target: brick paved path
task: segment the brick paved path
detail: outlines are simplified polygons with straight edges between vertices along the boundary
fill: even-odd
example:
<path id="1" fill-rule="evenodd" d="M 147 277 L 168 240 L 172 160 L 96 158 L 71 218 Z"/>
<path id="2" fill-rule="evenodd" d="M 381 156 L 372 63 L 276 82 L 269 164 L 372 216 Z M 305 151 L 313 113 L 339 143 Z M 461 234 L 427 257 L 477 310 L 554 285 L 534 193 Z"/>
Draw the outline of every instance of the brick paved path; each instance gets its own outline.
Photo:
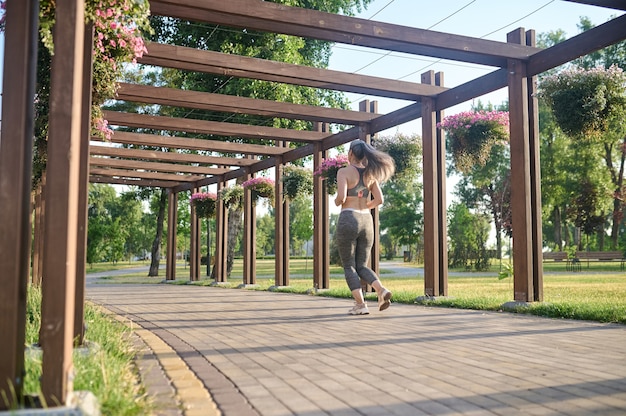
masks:
<path id="1" fill-rule="evenodd" d="M 158 361 L 180 358 L 208 390 L 217 410 L 201 400 L 188 406 L 185 414 L 222 414 L 227 416 L 344 415 L 626 415 L 626 327 L 578 321 L 556 320 L 512 314 L 393 304 L 387 311 L 379 312 L 372 306 L 369 316 L 347 316 L 350 300 L 214 287 L 167 285 L 129 285 L 89 284 L 88 298 L 133 321 L 167 344 L 170 351 L 156 353 Z M 181 374 L 174 371 L 169 376 L 175 384 Z M 181 391 L 186 383 L 179 383 L 176 388 Z"/>

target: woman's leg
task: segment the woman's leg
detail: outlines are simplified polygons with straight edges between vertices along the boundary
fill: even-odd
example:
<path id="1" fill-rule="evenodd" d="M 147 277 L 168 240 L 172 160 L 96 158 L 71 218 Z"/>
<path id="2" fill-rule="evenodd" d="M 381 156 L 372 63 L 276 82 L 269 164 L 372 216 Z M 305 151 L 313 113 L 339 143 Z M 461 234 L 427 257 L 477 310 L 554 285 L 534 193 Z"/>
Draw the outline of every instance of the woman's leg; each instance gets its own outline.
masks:
<path id="1" fill-rule="evenodd" d="M 336 232 L 336 239 L 339 253 L 344 271 L 346 282 L 355 301 L 355 306 L 348 312 L 354 315 L 369 314 L 361 289 L 360 279 L 356 271 L 355 262 L 355 255 L 356 241 L 358 230 L 358 225 L 354 217 L 354 213 L 350 211 L 341 211 L 338 221 Z"/>
<path id="2" fill-rule="evenodd" d="M 386 310 L 390 305 L 390 301 L 392 293 L 383 286 L 376 274 L 368 265 L 374 240 L 374 234 L 373 221 L 370 215 L 363 215 L 359 224 L 361 231 L 358 236 L 356 241 L 355 256 L 356 269 L 359 276 L 374 288 L 377 293 L 378 297 L 379 310 Z"/>

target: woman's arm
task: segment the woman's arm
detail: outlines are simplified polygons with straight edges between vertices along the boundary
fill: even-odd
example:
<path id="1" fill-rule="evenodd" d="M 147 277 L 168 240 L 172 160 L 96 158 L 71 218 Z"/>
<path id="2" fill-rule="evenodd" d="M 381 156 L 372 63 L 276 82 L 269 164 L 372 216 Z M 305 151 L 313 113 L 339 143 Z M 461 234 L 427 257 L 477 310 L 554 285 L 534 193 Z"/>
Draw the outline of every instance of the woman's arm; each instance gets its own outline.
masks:
<path id="1" fill-rule="evenodd" d="M 384 198 L 379 184 L 378 181 L 374 181 L 370 187 L 370 191 L 372 195 L 372 199 L 367 202 L 367 205 L 368 209 L 373 209 L 380 205 L 384 202 Z"/>
<path id="2" fill-rule="evenodd" d="M 338 170 L 337 177 L 337 194 L 335 200 L 336 206 L 340 206 L 345 202 L 347 195 L 347 172 L 346 168 L 342 168 Z"/>

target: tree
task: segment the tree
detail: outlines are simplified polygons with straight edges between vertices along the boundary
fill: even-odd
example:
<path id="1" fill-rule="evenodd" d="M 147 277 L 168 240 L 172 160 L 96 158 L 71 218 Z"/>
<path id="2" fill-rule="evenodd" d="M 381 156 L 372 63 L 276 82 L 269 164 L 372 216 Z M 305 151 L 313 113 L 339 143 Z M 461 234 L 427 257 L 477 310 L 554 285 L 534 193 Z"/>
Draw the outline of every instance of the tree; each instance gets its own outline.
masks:
<path id="1" fill-rule="evenodd" d="M 151 263 L 149 269 L 148 276 L 159 276 L 159 269 L 161 253 L 161 244 L 163 235 L 165 211 L 167 199 L 167 193 L 166 189 L 161 189 L 159 195 L 155 195 L 151 200 L 151 207 L 152 211 L 157 213 L 156 227 L 156 231 L 151 248 Z"/>
<path id="2" fill-rule="evenodd" d="M 489 233 L 489 221 L 487 216 L 479 213 L 475 214 L 471 213 L 467 206 L 461 203 L 455 203 L 448 209 L 448 231 L 450 247 L 449 252 L 449 266 L 456 267 L 472 268 L 479 271 L 488 269 L 489 265 L 489 258 L 486 246 Z"/>
<path id="3" fill-rule="evenodd" d="M 303 245 L 312 238 L 314 230 L 313 223 L 313 216 L 312 201 L 311 197 L 303 196 L 299 196 L 290 202 L 289 216 L 290 230 L 290 242 L 293 252 L 297 248 L 300 255 L 302 254 Z"/>
<path id="4" fill-rule="evenodd" d="M 262 251 L 262 255 L 274 254 L 275 242 L 275 223 L 274 216 L 269 214 L 257 217 L 256 234 L 256 249 Z"/>
<path id="5" fill-rule="evenodd" d="M 374 141 L 374 145 L 379 149 L 389 154 L 394 160 L 396 167 L 394 179 L 382 185 L 382 190 L 385 197 L 384 202 L 380 210 L 380 228 L 388 242 L 388 246 L 407 245 L 417 253 L 419 250 L 418 245 L 421 240 L 423 222 L 422 199 L 422 187 L 420 179 L 421 173 L 421 159 L 422 153 L 420 137 L 416 135 L 397 134 L 390 137 L 380 137 Z"/>
<path id="6" fill-rule="evenodd" d="M 134 230 L 140 228 L 141 212 L 141 204 L 127 194 L 118 196 L 111 185 L 93 184 L 89 186 L 88 205 L 88 225 L 87 262 L 91 264 L 103 260 L 116 262 L 122 260 L 124 256 L 132 254 L 129 243 Z"/>
<path id="7" fill-rule="evenodd" d="M 391 240 L 393 246 L 402 245 L 407 245 L 416 255 L 419 251 L 418 245 L 421 240 L 423 231 L 422 188 L 416 179 L 414 180 L 404 180 L 390 181 L 383 185 L 382 189 L 385 196 L 385 200 L 380 211 L 379 217 L 380 221 L 380 227 Z"/>

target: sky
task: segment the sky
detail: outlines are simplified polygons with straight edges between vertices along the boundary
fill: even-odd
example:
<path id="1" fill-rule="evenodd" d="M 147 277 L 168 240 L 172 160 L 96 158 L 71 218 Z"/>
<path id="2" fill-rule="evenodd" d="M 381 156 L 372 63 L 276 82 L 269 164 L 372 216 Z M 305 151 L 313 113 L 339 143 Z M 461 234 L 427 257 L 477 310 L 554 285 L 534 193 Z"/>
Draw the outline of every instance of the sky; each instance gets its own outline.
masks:
<path id="1" fill-rule="evenodd" d="M 580 33 L 577 25 L 582 17 L 588 17 L 595 26 L 604 23 L 612 16 L 619 16 L 624 12 L 603 8 L 583 5 L 562 0 L 535 0 L 513 1 L 479 0 L 446 0 L 435 3 L 422 0 L 374 0 L 366 10 L 356 16 L 360 18 L 496 41 L 506 42 L 506 34 L 519 27 L 529 30 L 534 29 L 537 35 L 562 29 L 568 39 Z M 445 87 L 454 87 L 493 71 L 493 67 L 447 61 L 430 58 L 347 45 L 337 44 L 333 48 L 329 69 L 406 81 L 419 82 L 421 73 L 431 70 L 444 73 Z M 388 113 L 411 103 L 406 101 L 356 94 L 347 94 L 354 110 L 358 110 L 358 103 L 363 100 L 378 101 L 379 113 Z M 393 135 L 396 131 L 421 134 L 421 122 L 415 121 L 380 133 L 384 135 Z M 506 88 L 479 98 L 484 103 L 500 104 L 507 100 Z M 446 110 L 447 115 L 469 110 L 472 103 L 468 102 Z"/>

